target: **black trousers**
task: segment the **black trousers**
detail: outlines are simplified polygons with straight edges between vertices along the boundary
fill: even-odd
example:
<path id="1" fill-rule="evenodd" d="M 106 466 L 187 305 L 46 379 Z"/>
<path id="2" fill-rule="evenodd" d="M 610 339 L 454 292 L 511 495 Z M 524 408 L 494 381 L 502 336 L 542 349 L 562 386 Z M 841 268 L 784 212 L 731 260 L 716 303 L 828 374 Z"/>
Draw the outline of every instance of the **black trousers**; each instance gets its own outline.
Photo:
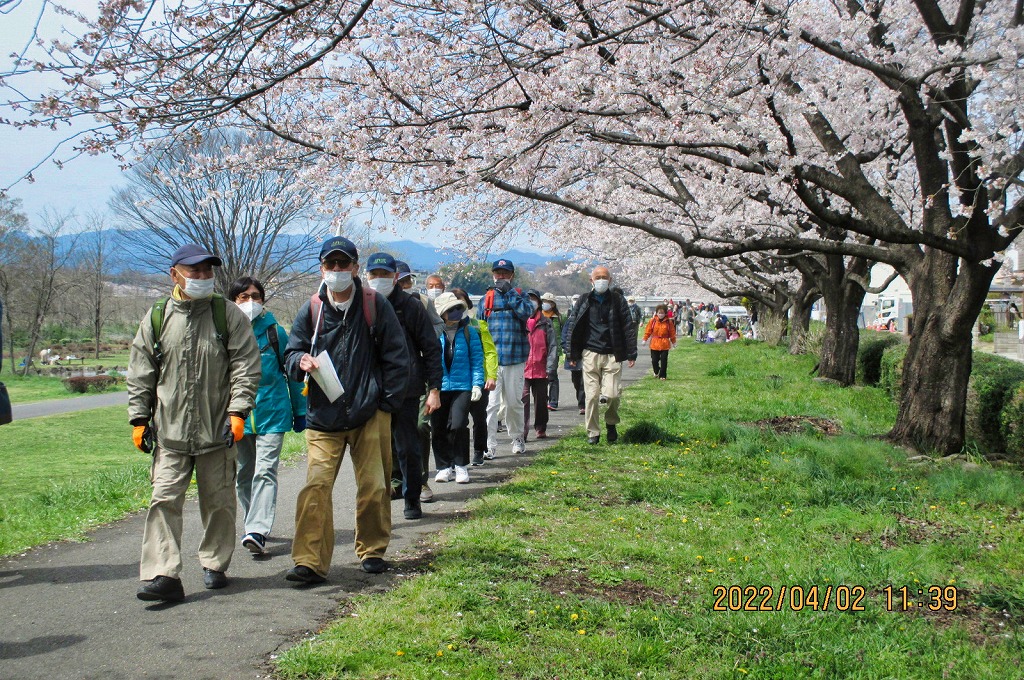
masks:
<path id="1" fill-rule="evenodd" d="M 586 398 L 583 381 L 583 375 L 582 370 L 574 370 L 570 371 L 572 383 L 575 389 L 579 409 L 585 409 Z"/>
<path id="2" fill-rule="evenodd" d="M 469 431 L 468 427 L 471 391 L 442 391 L 440 395 L 441 399 L 441 407 L 431 414 L 431 429 L 436 468 L 440 470 L 450 468 L 454 465 L 465 466 L 469 465 Z"/>
<path id="3" fill-rule="evenodd" d="M 486 412 L 488 400 L 490 392 L 485 390 L 481 399 L 475 402 L 470 402 L 469 412 L 473 419 L 472 429 L 473 451 L 478 454 L 482 454 L 487 448 L 487 431 Z"/>
<path id="4" fill-rule="evenodd" d="M 524 423 L 523 440 L 527 440 L 530 424 L 531 396 L 534 407 L 534 426 L 537 433 L 546 432 L 549 416 L 547 408 L 547 394 L 548 382 L 547 378 L 530 378 L 524 380 L 523 402 L 524 406 Z"/>
<path id="5" fill-rule="evenodd" d="M 667 378 L 667 365 L 669 350 L 655 350 L 651 349 L 650 353 L 652 361 L 652 365 L 655 376 L 659 378 Z"/>
<path id="6" fill-rule="evenodd" d="M 415 397 L 404 400 L 400 409 L 391 415 L 391 429 L 393 453 L 401 472 L 403 499 L 419 501 L 422 484 L 421 455 L 418 433 L 420 399 Z"/>

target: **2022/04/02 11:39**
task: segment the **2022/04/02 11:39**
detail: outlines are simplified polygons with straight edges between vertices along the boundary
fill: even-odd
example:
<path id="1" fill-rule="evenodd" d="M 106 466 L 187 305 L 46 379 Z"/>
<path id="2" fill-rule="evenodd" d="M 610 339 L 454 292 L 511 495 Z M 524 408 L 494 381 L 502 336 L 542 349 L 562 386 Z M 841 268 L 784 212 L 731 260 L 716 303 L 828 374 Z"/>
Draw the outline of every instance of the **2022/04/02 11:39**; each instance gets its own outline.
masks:
<path id="1" fill-rule="evenodd" d="M 862 585 L 784 585 L 780 586 L 730 585 L 719 585 L 714 587 L 713 611 L 827 611 L 843 611 L 858 612 L 865 611 L 871 597 L 869 589 Z M 906 611 L 919 608 L 934 611 L 955 611 L 958 605 L 958 592 L 954 586 L 931 586 L 926 588 L 894 587 L 890 585 L 875 591 L 885 596 L 882 605 L 886 611 Z"/>

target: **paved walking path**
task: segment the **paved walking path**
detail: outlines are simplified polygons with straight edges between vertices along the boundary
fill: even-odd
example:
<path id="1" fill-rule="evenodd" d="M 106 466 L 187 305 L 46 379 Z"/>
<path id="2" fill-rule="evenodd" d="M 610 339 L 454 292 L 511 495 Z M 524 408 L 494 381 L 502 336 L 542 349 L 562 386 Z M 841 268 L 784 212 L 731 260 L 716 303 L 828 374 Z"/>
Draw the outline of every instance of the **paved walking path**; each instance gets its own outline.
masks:
<path id="1" fill-rule="evenodd" d="M 128 404 L 128 391 L 120 391 L 100 394 L 19 404 L 13 404 L 13 420 L 23 420 L 31 418 L 88 410 L 104 407 Z"/>
<path id="2" fill-rule="evenodd" d="M 394 502 L 393 538 L 388 555 L 392 570 L 380 576 L 362 573 L 353 551 L 354 481 L 349 459 L 345 460 L 334 493 L 337 540 L 334 561 L 327 585 L 301 588 L 284 580 L 284 572 L 293 565 L 289 559 L 296 497 L 305 477 L 304 461 L 281 470 L 276 535 L 269 540 L 270 558 L 257 560 L 238 547 L 228 574 L 232 583 L 223 590 L 205 591 L 196 554 L 201 530 L 196 501 L 186 503 L 183 550 L 186 603 L 176 605 L 143 603 L 135 598 L 143 522 L 142 513 L 93 532 L 88 543 L 56 543 L 10 559 L 0 559 L 0 678 L 34 679 L 95 678 L 114 680 L 141 678 L 191 679 L 268 678 L 270 658 L 329 622 L 341 603 L 354 595 L 379 592 L 390 588 L 410 567 L 419 541 L 465 513 L 465 502 L 505 480 L 515 468 L 528 463 L 535 451 L 547 447 L 580 424 L 568 372 L 560 371 L 562 408 L 552 414 L 547 440 L 529 442 L 526 456 L 511 455 L 507 435 L 499 434 L 499 458 L 472 469 L 470 485 L 432 484 L 438 502 L 424 505 L 425 518 L 413 522 L 402 519 L 402 501 Z M 624 370 L 623 385 L 631 384 L 651 370 L 645 347 L 635 368 Z"/>

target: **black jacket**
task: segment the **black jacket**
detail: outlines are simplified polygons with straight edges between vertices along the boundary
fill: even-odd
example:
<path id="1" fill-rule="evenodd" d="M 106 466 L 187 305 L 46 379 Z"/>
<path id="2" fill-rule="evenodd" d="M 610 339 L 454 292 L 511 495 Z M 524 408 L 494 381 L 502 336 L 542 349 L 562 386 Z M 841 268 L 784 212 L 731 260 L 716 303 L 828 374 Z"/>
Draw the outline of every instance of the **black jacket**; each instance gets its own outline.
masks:
<path id="1" fill-rule="evenodd" d="M 326 348 L 341 380 L 345 392 L 336 402 L 330 403 L 314 380 L 310 379 L 308 385 L 307 426 L 312 430 L 334 432 L 349 430 L 362 426 L 379 410 L 392 413 L 400 408 L 409 378 L 409 357 L 403 332 L 393 309 L 386 299 L 374 292 L 375 320 L 372 334 L 362 308 L 363 302 L 362 283 L 355 277 L 352 303 L 344 317 L 329 301 L 326 292 L 321 291 L 323 321 L 315 346 L 310 348 L 316 319 L 311 319 L 310 302 L 306 301 L 296 316 L 284 355 L 286 370 L 292 380 L 301 381 L 306 377 L 299 367 L 301 356 L 306 353 L 315 355 Z"/>
<path id="2" fill-rule="evenodd" d="M 616 361 L 620 362 L 637 359 L 637 329 L 632 319 L 628 304 L 620 289 L 615 288 L 608 291 L 612 304 L 609 324 L 613 351 Z M 589 310 L 595 294 L 592 290 L 589 294 L 581 297 L 572 311 L 563 332 L 565 339 L 563 346 L 567 356 L 567 361 L 579 363 L 589 335 Z"/>
<path id="3" fill-rule="evenodd" d="M 410 356 L 409 367 L 409 382 L 404 395 L 405 399 L 417 398 L 424 394 L 426 389 L 441 389 L 443 374 L 441 360 L 441 346 L 433 324 L 424 305 L 418 295 L 414 296 L 396 287 L 387 299 L 393 308 L 400 324 L 405 332 L 406 345 Z"/>

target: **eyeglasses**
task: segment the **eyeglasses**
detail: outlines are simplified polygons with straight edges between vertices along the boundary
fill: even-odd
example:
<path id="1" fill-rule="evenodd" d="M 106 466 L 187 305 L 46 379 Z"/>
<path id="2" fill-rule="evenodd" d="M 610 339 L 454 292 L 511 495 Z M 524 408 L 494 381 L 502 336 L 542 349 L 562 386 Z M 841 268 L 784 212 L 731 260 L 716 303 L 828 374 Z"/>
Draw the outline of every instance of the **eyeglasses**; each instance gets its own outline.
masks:
<path id="1" fill-rule="evenodd" d="M 251 293 L 243 292 L 237 296 L 236 300 L 242 302 L 251 301 L 261 301 L 263 298 L 261 294 L 257 292 Z"/>
<path id="2" fill-rule="evenodd" d="M 347 258 L 343 259 L 339 258 L 331 258 L 323 261 L 322 265 L 324 269 L 329 271 L 334 270 L 343 270 L 348 268 L 353 264 L 353 260 Z"/>

